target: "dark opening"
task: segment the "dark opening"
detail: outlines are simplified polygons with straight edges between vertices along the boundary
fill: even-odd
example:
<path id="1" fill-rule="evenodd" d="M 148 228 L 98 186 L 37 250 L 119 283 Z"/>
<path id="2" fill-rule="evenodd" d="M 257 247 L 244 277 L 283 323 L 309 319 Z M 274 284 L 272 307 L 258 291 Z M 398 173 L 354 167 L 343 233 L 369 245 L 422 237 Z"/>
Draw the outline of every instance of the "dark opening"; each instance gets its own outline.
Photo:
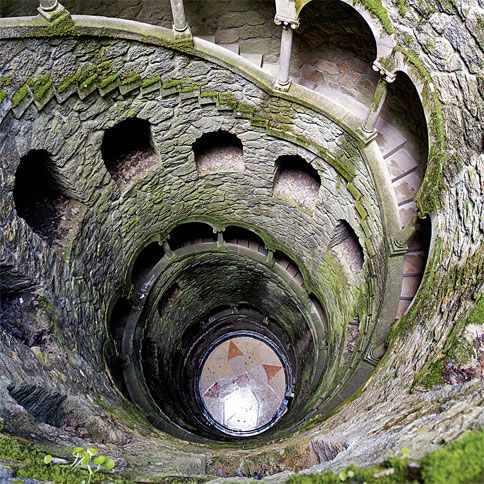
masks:
<path id="1" fill-rule="evenodd" d="M 343 266 L 348 269 L 352 274 L 353 272 L 360 273 L 363 267 L 364 254 L 357 235 L 351 226 L 345 220 L 340 220 L 336 225 L 329 245 L 333 252 L 338 258 Z"/>
<path id="2" fill-rule="evenodd" d="M 257 251 L 263 254 L 267 254 L 267 249 L 265 248 L 265 244 L 261 237 L 255 233 L 247 229 L 239 227 L 233 226 L 229 226 L 224 230 L 223 235 L 225 242 L 229 244 L 233 244 L 238 245 L 252 249 Z"/>
<path id="3" fill-rule="evenodd" d="M 276 251 L 274 254 L 274 258 L 275 262 L 283 268 L 297 281 L 299 285 L 303 286 L 304 280 L 302 274 L 298 268 L 297 264 L 287 255 L 280 251 Z"/>
<path id="4" fill-rule="evenodd" d="M 107 130 L 104 136 L 101 148 L 102 157 L 106 167 L 115 181 L 122 179 L 126 182 L 130 181 L 136 173 L 143 169 L 156 163 L 155 151 L 152 142 L 150 123 L 146 120 L 135 118 L 129 118 L 119 123 L 113 127 Z"/>
<path id="5" fill-rule="evenodd" d="M 181 291 L 179 284 L 175 283 L 171 286 L 170 286 L 160 299 L 158 305 L 158 313 L 161 318 L 164 313 L 168 308 L 176 299 L 180 295 Z"/>
<path id="6" fill-rule="evenodd" d="M 132 309 L 132 304 L 126 297 L 122 297 L 114 304 L 109 321 L 109 331 L 116 348 L 118 352 L 121 350 L 122 338 L 126 324 Z"/>
<path id="7" fill-rule="evenodd" d="M 368 105 L 371 100 L 378 77 L 371 66 L 377 55 L 376 41 L 370 27 L 361 15 L 351 6 L 339 0 L 313 0 L 305 5 L 300 14 L 300 26 L 294 33 L 294 53 L 291 62 L 292 73 L 297 82 L 312 89 L 332 95 L 336 91 L 358 99 Z"/>
<path id="8" fill-rule="evenodd" d="M 178 226 L 170 233 L 169 240 L 169 245 L 172 250 L 176 250 L 182 247 L 207 242 L 213 242 L 217 240 L 217 237 L 210 225 L 198 222 L 190 222 Z"/>
<path id="9" fill-rule="evenodd" d="M 312 296 L 311 294 L 310 299 L 313 304 L 318 315 L 322 322 L 323 326 L 325 330 L 328 328 L 328 322 L 326 314 L 326 312 L 320 301 L 313 295 Z"/>
<path id="10" fill-rule="evenodd" d="M 32 150 L 22 158 L 15 174 L 15 184 L 13 194 L 15 207 L 19 217 L 23 218 L 33 231 L 50 244 L 63 235 L 60 230 L 60 225 L 66 210 L 69 200 L 62 192 L 52 172 L 52 163 L 49 153 L 44 150 Z"/>
<path id="11" fill-rule="evenodd" d="M 193 145 L 193 151 L 198 172 L 202 174 L 206 173 L 227 172 L 240 172 L 244 170 L 243 147 L 239 138 L 235 135 L 226 131 L 220 130 L 219 131 L 203 134 Z"/>
<path id="12" fill-rule="evenodd" d="M 295 155 L 293 156 L 281 156 L 276 161 L 276 173 L 273 192 L 276 197 L 284 199 L 292 200 L 302 207 L 311 211 L 315 208 L 321 184 L 320 176 L 314 168 L 300 156 Z"/>
<path id="13" fill-rule="evenodd" d="M 163 247 L 156 241 L 147 245 L 138 255 L 133 265 L 131 272 L 131 281 L 136 291 L 140 288 L 148 274 L 161 259 L 164 255 Z"/>
<path id="14" fill-rule="evenodd" d="M 431 239 L 431 221 L 428 216 L 427 218 L 419 221 L 417 229 L 407 244 L 408 249 L 404 257 L 403 274 L 402 288 L 399 305 L 396 316 L 397 321 L 408 310 L 419 288 L 424 274 L 429 252 Z"/>

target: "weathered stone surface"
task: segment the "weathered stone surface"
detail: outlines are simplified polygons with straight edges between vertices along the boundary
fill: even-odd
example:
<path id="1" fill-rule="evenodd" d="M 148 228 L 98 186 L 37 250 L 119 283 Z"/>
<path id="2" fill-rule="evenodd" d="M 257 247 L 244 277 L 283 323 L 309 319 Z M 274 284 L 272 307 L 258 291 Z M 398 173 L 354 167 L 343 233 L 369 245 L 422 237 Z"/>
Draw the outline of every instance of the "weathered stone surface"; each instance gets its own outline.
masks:
<path id="1" fill-rule="evenodd" d="M 222 220 L 230 213 L 240 222 L 247 220 L 270 229 L 282 245 L 293 250 L 315 276 L 323 263 L 323 253 L 338 217 L 352 221 L 359 236 L 364 237 L 350 192 L 330 165 L 302 146 L 296 151 L 321 171 L 321 200 L 312 219 L 271 198 L 273 161 L 280 154 L 293 154 L 296 147 L 223 112 L 174 97 L 123 98 L 116 93 L 106 99 L 94 94 L 83 101 L 73 96 L 62 105 L 52 101 L 38 114 L 32 104 L 19 121 L 7 116 L 1 125 L 0 144 L 2 168 L 0 172 L 2 228 L 1 244 L 15 260 L 8 265 L 26 281 L 42 279 L 39 292 L 29 297 L 43 304 L 42 322 L 19 338 L 2 328 L 0 347 L 0 385 L 4 390 L 13 380 L 35 385 L 37 380 L 61 393 L 76 390 L 72 422 L 82 422 L 87 413 L 95 416 L 87 427 L 59 429 L 37 423 L 9 397 L 1 401 L 1 412 L 11 414 L 6 429 L 74 445 L 76 438 L 108 442 L 105 451 L 132 456 L 147 474 L 177 473 L 204 474 L 207 459 L 196 446 L 184 445 L 184 451 L 159 435 L 150 435 L 118 407 L 119 400 L 102 371 L 101 344 L 108 297 L 124 280 L 124 272 L 135 249 L 144 242 L 147 231 L 156 232 L 184 217 L 200 215 L 202 208 Z M 407 322 L 407 330 L 390 341 L 390 350 L 363 394 L 325 422 L 277 447 L 319 441 L 346 442 L 348 447 L 314 470 L 343 468 L 351 463 L 369 465 L 408 447 L 415 458 L 471 428 L 483 427 L 482 380 L 410 393 L 416 373 L 440 351 L 456 322 L 467 316 L 472 296 L 482 288 L 482 129 L 482 36 L 477 29 L 483 10 L 472 0 L 460 6 L 410 2 L 402 16 L 391 2 L 384 2 L 394 23 L 399 44 L 412 49 L 428 69 L 443 104 L 447 157 L 443 165 L 442 180 L 441 206 L 432 214 L 434 242 L 439 241 L 438 265 L 425 276 L 434 282 L 417 298 L 418 310 Z M 77 235 L 69 248 L 49 247 L 14 213 L 12 195 L 15 169 L 21 156 L 33 148 L 45 148 L 55 154 L 54 161 L 71 196 L 89 206 L 80 220 L 74 222 Z M 373 48 L 356 35 L 354 22 L 342 22 L 329 29 L 330 16 L 320 31 L 301 26 L 301 46 L 296 40 L 294 65 L 312 76 L 315 65 L 323 71 L 314 83 L 359 85 L 376 79 L 371 70 Z M 187 76 L 220 90 L 237 92 L 253 104 L 268 102 L 264 92 L 229 71 L 169 51 L 124 41 L 106 40 L 104 54 L 118 70 L 125 66 L 151 75 L 160 72 L 165 80 Z M 128 187 L 114 184 L 99 155 L 103 131 L 121 119 L 136 115 L 150 120 L 160 163 L 142 173 Z M 61 40 L 45 41 L 26 40 L 3 43 L 4 74 L 21 73 L 14 85 L 48 68 L 57 82 L 80 65 L 94 60 L 99 49 L 98 41 Z M 238 29 L 238 36 L 250 47 L 278 58 L 278 29 L 272 23 L 272 10 L 262 11 L 256 16 L 244 12 L 244 23 L 236 13 L 247 8 L 236 1 L 224 17 L 216 6 L 202 14 L 200 4 L 187 2 L 188 18 L 193 7 L 193 31 L 202 34 Z M 236 133 L 245 142 L 245 178 L 214 173 L 212 180 L 199 180 L 191 155 L 191 143 L 204 131 L 223 128 Z M 339 127 L 320 115 L 285 101 L 269 111 L 290 116 L 294 131 L 318 142 L 333 154 L 355 157 L 354 147 Z M 123 4 L 83 2 L 65 3 L 75 13 L 102 13 L 171 25 L 168 2 L 157 8 L 140 1 Z M 369 233 L 375 246 L 380 247 L 382 227 L 377 193 L 363 161 L 358 158 L 354 183 L 369 204 Z M 396 111 L 413 121 L 399 124 L 408 131 L 408 139 L 418 139 L 419 134 L 408 127 L 417 117 L 409 104 L 397 102 L 407 90 L 403 86 L 383 116 L 394 119 Z M 3 15 L 34 13 L 24 2 L 2 2 Z M 57 330 L 45 342 L 35 329 L 52 325 Z M 251 37 L 254 26 L 259 29 L 267 21 L 267 36 Z M 87 395 L 102 395 L 105 412 L 98 403 L 88 402 Z M 365 103 L 373 90 L 354 94 Z M 321 47 L 321 56 L 313 56 L 315 46 Z M 426 152 L 426 146 L 416 146 L 413 151 Z M 227 455 L 240 460 L 236 449 Z M 62 250 L 73 254 L 64 261 Z M 329 37 L 332 43 L 320 44 Z"/>

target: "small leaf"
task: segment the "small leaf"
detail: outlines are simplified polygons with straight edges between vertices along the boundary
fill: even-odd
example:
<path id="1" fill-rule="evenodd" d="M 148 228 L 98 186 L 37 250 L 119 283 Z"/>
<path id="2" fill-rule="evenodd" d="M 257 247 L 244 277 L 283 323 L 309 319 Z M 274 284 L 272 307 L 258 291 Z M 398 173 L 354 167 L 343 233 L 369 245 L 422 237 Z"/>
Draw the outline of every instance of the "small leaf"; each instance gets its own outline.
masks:
<path id="1" fill-rule="evenodd" d="M 47 454 L 49 455 L 45 455 L 43 460 L 44 464 L 49 464 L 51 463 L 53 458 L 52 455 Z"/>
<path id="2" fill-rule="evenodd" d="M 96 456 L 97 454 L 97 449 L 91 447 L 87 449 L 87 453 L 91 456 Z"/>
<path id="3" fill-rule="evenodd" d="M 404 457 L 409 457 L 411 456 L 411 452 L 407 448 L 403 448 L 402 447 L 401 452 Z"/>
<path id="4" fill-rule="evenodd" d="M 91 460 L 89 455 L 87 455 L 82 458 L 81 463 L 83 466 L 87 466 L 89 464 Z"/>
<path id="5" fill-rule="evenodd" d="M 347 473 L 345 471 L 341 471 L 338 476 L 341 482 L 342 480 L 343 482 L 347 480 Z"/>
<path id="6" fill-rule="evenodd" d="M 77 447 L 72 450 L 72 455 L 76 457 L 79 457 L 84 452 L 84 448 L 80 447 Z"/>
<path id="7" fill-rule="evenodd" d="M 104 464 L 103 463 L 103 467 L 109 471 L 113 470 L 116 464 L 115 463 L 112 459 L 108 458 Z"/>
<path id="8" fill-rule="evenodd" d="M 99 456 L 94 459 L 94 464 L 99 465 L 101 465 L 105 463 L 107 459 L 105 456 Z"/>
<path id="9" fill-rule="evenodd" d="M 348 470 L 347 472 L 347 476 L 350 478 L 353 478 L 355 474 L 354 473 L 352 470 Z"/>

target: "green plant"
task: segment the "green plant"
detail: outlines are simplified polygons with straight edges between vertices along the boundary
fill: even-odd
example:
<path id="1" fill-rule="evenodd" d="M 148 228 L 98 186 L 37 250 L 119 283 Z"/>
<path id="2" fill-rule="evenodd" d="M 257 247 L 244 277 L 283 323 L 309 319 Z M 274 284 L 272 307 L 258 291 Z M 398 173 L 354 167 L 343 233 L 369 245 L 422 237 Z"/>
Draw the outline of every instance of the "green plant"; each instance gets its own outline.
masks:
<path id="1" fill-rule="evenodd" d="M 107 471 L 112 471 L 115 466 L 115 462 L 110 458 L 102 455 L 98 455 L 98 450 L 92 447 L 89 448 L 77 447 L 72 450 L 72 454 L 75 458 L 74 462 L 70 464 L 71 470 L 78 468 L 85 468 L 89 473 L 87 484 L 91 482 L 93 475 L 103 469 Z M 53 463 L 53 459 L 52 455 L 48 454 L 44 456 L 43 461 L 45 465 L 50 465 Z M 82 484 L 87 483 L 83 479 Z M 58 465 L 66 466 L 66 464 L 60 464 Z"/>

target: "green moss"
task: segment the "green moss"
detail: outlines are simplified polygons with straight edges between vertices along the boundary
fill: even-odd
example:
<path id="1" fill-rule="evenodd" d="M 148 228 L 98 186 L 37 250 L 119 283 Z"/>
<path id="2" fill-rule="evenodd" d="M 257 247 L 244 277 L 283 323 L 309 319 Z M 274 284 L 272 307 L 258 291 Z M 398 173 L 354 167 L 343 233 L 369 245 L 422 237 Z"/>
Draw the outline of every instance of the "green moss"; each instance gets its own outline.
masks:
<path id="1" fill-rule="evenodd" d="M 98 85 L 101 89 L 105 88 L 114 82 L 119 78 L 120 74 L 118 73 L 113 73 L 103 78 L 98 81 Z"/>
<path id="2" fill-rule="evenodd" d="M 476 324 L 483 325 L 484 323 L 484 296 L 481 296 L 476 303 L 473 309 L 467 319 L 467 324 Z"/>
<path id="3" fill-rule="evenodd" d="M 32 85 L 32 91 L 35 101 L 40 102 L 49 91 L 52 87 L 53 83 L 50 73 L 46 72 L 34 81 Z"/>
<path id="4" fill-rule="evenodd" d="M 66 77 L 56 88 L 58 93 L 63 93 L 73 86 L 79 85 L 81 89 L 87 89 L 97 78 L 101 77 L 106 78 L 111 75 L 111 65 L 109 61 L 105 61 L 98 64 L 93 64 L 85 66 L 81 66 L 76 72 Z"/>
<path id="5" fill-rule="evenodd" d="M 179 79 L 174 79 L 169 81 L 163 82 L 162 87 L 164 89 L 176 89 L 182 86 L 183 80 Z"/>
<path id="6" fill-rule="evenodd" d="M 198 91 L 200 89 L 199 86 L 184 86 L 179 89 L 180 94 L 181 93 L 185 93 Z"/>
<path id="7" fill-rule="evenodd" d="M 292 484 L 342 484 L 340 482 L 376 484 L 391 484 L 417 482 L 425 484 L 453 484 L 479 482 L 484 470 L 484 430 L 470 432 L 462 438 L 439 450 L 424 457 L 418 466 L 409 466 L 409 459 L 400 457 L 391 458 L 380 465 L 366 468 L 351 466 L 339 473 L 330 472 L 308 475 L 290 475 L 288 482 Z"/>
<path id="8" fill-rule="evenodd" d="M 57 13 L 49 23 L 45 30 L 45 35 L 52 37 L 72 35 L 78 35 L 80 34 L 73 21 L 68 11 L 64 10 Z"/>
<path id="9" fill-rule="evenodd" d="M 456 340 L 454 344 L 450 347 L 446 354 L 449 359 L 459 366 L 462 366 L 470 362 L 474 354 L 474 348 L 472 344 L 464 338 L 461 338 Z"/>
<path id="10" fill-rule="evenodd" d="M 22 101 L 27 97 L 29 92 L 28 88 L 29 84 L 29 80 L 28 82 L 24 83 L 14 94 L 12 98 L 12 107 L 16 107 L 19 106 Z"/>
<path id="11" fill-rule="evenodd" d="M 0 459 L 8 461 L 8 465 L 14 470 L 14 477 L 23 478 L 30 478 L 39 480 L 65 484 L 78 484 L 89 477 L 88 471 L 79 469 L 71 470 L 70 466 L 50 465 L 45 465 L 43 462 L 44 454 L 40 452 L 30 444 L 24 444 L 9 435 L 4 434 L 0 434 Z M 106 480 L 105 476 L 97 474 L 93 476 L 92 482 L 101 482 Z M 109 480 L 115 480 L 110 478 Z"/>
<path id="12" fill-rule="evenodd" d="M 378 18 L 384 29 L 387 33 L 392 34 L 396 31 L 393 25 L 386 9 L 382 4 L 380 0 L 354 0 L 354 3 L 362 5 L 365 9 L 369 11 L 374 17 Z"/>
<path id="13" fill-rule="evenodd" d="M 58 93 L 62 93 L 68 90 L 71 86 L 76 84 L 77 82 L 78 74 L 79 71 L 66 77 L 56 88 L 56 89 Z"/>
<path id="14" fill-rule="evenodd" d="M 484 430 L 469 433 L 462 438 L 439 450 L 427 456 L 423 459 L 421 464 L 422 468 L 421 472 L 422 482 L 430 484 L 439 484 L 444 483 L 449 484 L 469 482 L 473 480 L 477 481 L 484 471 Z"/>
<path id="15" fill-rule="evenodd" d="M 139 73 L 132 73 L 126 77 L 121 81 L 121 85 L 125 86 L 130 84 L 139 82 L 141 81 L 141 77 Z"/>
<path id="16" fill-rule="evenodd" d="M 3 103 L 3 102 L 6 98 L 7 97 L 7 93 L 4 89 L 0 89 L 0 104 Z"/>
<path id="17" fill-rule="evenodd" d="M 13 80 L 13 76 L 0 76 L 0 88 L 6 87 L 12 84 Z"/>
<path id="18" fill-rule="evenodd" d="M 404 17 L 406 14 L 408 10 L 408 0 L 397 0 L 398 11 L 401 16 Z"/>
<path id="19" fill-rule="evenodd" d="M 414 384 L 429 390 L 437 386 L 443 385 L 444 383 L 443 375 L 445 362 L 445 358 L 441 358 L 436 361 L 429 362 L 427 366 L 425 364 L 415 377 Z"/>
<path id="20" fill-rule="evenodd" d="M 98 77 L 98 75 L 96 72 L 88 77 L 82 82 L 80 83 L 79 88 L 82 90 L 86 90 L 90 88 L 96 81 Z"/>
<path id="21" fill-rule="evenodd" d="M 151 86 L 159 82 L 160 82 L 161 79 L 159 75 L 157 75 L 143 80 L 141 86 L 142 88 L 146 88 Z"/>
<path id="22" fill-rule="evenodd" d="M 201 91 L 200 96 L 200 97 L 205 98 L 218 98 L 219 92 L 217 91 Z"/>

